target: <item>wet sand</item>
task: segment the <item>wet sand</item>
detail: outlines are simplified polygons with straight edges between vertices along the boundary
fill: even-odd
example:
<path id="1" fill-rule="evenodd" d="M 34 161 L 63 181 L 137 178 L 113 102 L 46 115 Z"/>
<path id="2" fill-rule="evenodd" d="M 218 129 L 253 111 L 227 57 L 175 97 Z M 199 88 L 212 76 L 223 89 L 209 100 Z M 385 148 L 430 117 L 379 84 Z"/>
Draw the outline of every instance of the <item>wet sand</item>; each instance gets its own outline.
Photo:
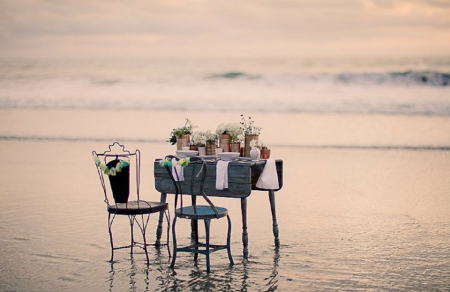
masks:
<path id="1" fill-rule="evenodd" d="M 185 116 L 197 121 L 201 128 L 206 128 L 214 117 L 214 126 L 239 116 L 235 113 L 217 113 L 213 114 L 165 112 L 47 111 L 12 110 L 1 112 L 0 149 L 4 155 L 0 172 L 1 187 L 0 226 L 1 249 L 0 290 L 9 291 L 137 290 L 160 291 L 177 289 L 185 291 L 262 291 L 325 290 L 406 291 L 431 290 L 444 291 L 449 288 L 450 244 L 450 152 L 447 148 L 450 143 L 450 119 L 441 117 L 414 117 L 293 114 L 289 115 L 269 114 L 260 119 L 264 129 L 261 139 L 272 145 L 273 157 L 284 159 L 284 186 L 276 195 L 281 248 L 274 248 L 268 197 L 264 192 L 256 192 L 248 198 L 248 215 L 250 256 L 247 262 L 242 258 L 240 200 L 216 198 L 214 203 L 228 207 L 233 221 L 232 250 L 236 265 L 229 268 L 226 253 L 216 252 L 212 257 L 212 274 L 205 274 L 203 257 L 196 266 L 188 254 L 178 258 L 175 273 L 169 269 L 169 258 L 165 249 L 150 251 L 151 265 L 147 268 L 144 255 L 138 253 L 131 258 L 127 251 L 119 252 L 115 264 L 108 263 L 110 252 L 106 224 L 106 213 L 101 190 L 91 157 L 91 150 L 105 150 L 110 138 L 121 137 L 128 148 L 142 150 L 142 192 L 147 199 L 158 199 L 152 180 L 152 160 L 174 150 L 174 146 L 164 142 L 172 127 L 178 126 Z M 223 226 L 213 222 L 213 239 L 220 239 Z M 117 222 L 120 231 L 128 238 L 128 222 Z M 280 140 L 283 132 L 293 133 L 293 129 L 298 129 L 296 136 Z M 154 238 L 155 216 L 148 232 L 149 239 Z M 160 121 L 165 119 L 174 126 L 161 126 Z"/>

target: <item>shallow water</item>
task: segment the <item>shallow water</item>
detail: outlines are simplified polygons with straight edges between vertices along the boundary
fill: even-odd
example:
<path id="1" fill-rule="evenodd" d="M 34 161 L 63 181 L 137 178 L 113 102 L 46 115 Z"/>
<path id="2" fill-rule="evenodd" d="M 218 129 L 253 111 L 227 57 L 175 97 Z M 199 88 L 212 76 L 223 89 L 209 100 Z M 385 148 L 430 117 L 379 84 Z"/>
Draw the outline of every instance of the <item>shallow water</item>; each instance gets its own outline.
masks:
<path id="1" fill-rule="evenodd" d="M 110 250 L 106 222 L 107 216 L 98 179 L 90 156 L 91 150 L 104 150 L 108 143 L 92 141 L 53 141 L 3 140 L 0 144 L 3 165 L 0 169 L 2 203 L 0 207 L 0 236 L 1 240 L 0 291 L 164 291 L 169 290 L 192 291 L 313 291 L 342 290 L 359 291 L 446 291 L 450 285 L 450 178 L 450 152 L 445 150 L 359 149 L 316 147 L 276 147 L 276 156 L 284 159 L 284 187 L 276 196 L 281 245 L 279 249 L 274 248 L 268 199 L 264 192 L 255 192 L 248 199 L 249 260 L 242 258 L 240 200 L 215 198 L 214 203 L 228 207 L 233 221 L 232 252 L 236 264 L 230 268 L 225 251 L 212 254 L 212 274 L 206 274 L 204 258 L 200 256 L 196 265 L 191 256 L 183 253 L 178 257 L 175 271 L 170 270 L 167 249 L 150 248 L 150 266 L 146 266 L 144 253 L 138 252 L 132 256 L 125 250 L 117 251 L 115 263 L 109 263 Z M 158 199 L 152 180 L 152 163 L 155 153 L 165 153 L 172 147 L 162 142 L 131 142 L 126 143 L 130 149 L 139 148 L 143 154 L 143 192 L 148 199 Z M 124 219 L 116 222 L 118 240 L 128 241 L 128 222 Z M 212 222 L 212 240 L 221 240 L 224 229 L 221 222 Z M 148 239 L 153 240 L 157 220 L 154 216 L 149 227 Z M 187 224 L 180 239 L 189 240 Z"/>

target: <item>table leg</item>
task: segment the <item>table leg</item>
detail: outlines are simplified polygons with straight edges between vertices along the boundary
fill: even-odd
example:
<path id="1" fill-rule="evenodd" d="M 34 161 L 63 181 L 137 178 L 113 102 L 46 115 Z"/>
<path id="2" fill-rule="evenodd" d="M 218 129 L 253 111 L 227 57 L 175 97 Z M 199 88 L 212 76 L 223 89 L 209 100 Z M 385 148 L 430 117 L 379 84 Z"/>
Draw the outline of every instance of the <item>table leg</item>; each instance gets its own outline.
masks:
<path id="1" fill-rule="evenodd" d="M 157 227 L 156 236 L 156 240 L 155 245 L 157 246 L 161 245 L 161 240 L 163 229 L 162 224 L 163 226 L 164 212 L 165 211 L 161 211 L 159 215 L 158 225 Z M 166 202 L 167 194 L 168 193 L 161 193 L 160 200 L 160 202 Z M 168 224 L 170 224 L 169 221 Z"/>
<path id="2" fill-rule="evenodd" d="M 242 227 L 243 231 L 242 234 L 243 250 L 243 254 L 245 260 L 246 258 L 247 260 L 249 251 L 248 250 L 248 241 L 247 222 L 247 198 L 241 198 L 241 203 L 242 223 Z"/>
<path id="3" fill-rule="evenodd" d="M 269 192 L 268 192 L 271 210 L 272 216 L 272 221 L 274 238 L 274 242 L 276 247 L 278 247 L 280 246 L 279 235 L 279 230 L 277 222 L 276 213 L 276 212 L 274 191 L 269 189 Z"/>

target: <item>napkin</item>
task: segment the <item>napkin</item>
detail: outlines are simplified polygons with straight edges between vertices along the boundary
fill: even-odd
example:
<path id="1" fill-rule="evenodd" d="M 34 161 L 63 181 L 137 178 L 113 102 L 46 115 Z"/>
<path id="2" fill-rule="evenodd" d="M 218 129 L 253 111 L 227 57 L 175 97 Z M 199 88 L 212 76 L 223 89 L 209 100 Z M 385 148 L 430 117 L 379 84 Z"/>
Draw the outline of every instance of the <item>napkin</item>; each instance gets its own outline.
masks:
<path id="1" fill-rule="evenodd" d="M 267 159 L 265 166 L 256 184 L 256 187 L 263 189 L 271 189 L 269 190 L 277 189 L 279 188 L 279 184 L 278 179 L 276 168 L 276 164 L 274 159 Z"/>
<path id="2" fill-rule="evenodd" d="M 225 161 L 219 160 L 216 165 L 216 189 L 218 190 L 222 190 L 226 188 L 228 188 L 228 167 L 229 161 Z"/>
<path id="3" fill-rule="evenodd" d="M 174 157 L 172 160 L 172 174 L 175 180 L 178 181 L 184 181 L 184 173 L 183 168 L 181 165 L 177 164 L 177 161 Z"/>

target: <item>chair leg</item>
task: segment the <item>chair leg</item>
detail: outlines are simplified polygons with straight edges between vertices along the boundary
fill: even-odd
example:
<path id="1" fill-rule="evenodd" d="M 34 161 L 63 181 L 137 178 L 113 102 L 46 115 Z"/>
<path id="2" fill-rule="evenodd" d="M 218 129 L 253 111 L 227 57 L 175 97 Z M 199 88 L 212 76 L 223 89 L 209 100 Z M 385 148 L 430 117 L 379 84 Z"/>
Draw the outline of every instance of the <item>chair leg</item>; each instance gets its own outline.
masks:
<path id="1" fill-rule="evenodd" d="M 110 261 L 112 262 L 114 257 L 114 248 L 112 232 L 112 224 L 114 220 L 115 216 L 116 215 L 114 215 L 111 220 L 111 213 L 108 213 L 108 228 L 110 240 L 111 250 L 111 257 Z"/>
<path id="2" fill-rule="evenodd" d="M 229 260 L 231 265 L 234 265 L 234 261 L 233 261 L 231 253 L 231 221 L 229 215 L 227 215 L 228 224 L 227 241 L 227 251 Z"/>
<path id="3" fill-rule="evenodd" d="M 173 246 L 173 256 L 170 267 L 173 269 L 174 267 L 177 255 L 177 243 L 176 234 L 175 230 L 177 217 L 175 216 L 173 220 L 172 227 Z"/>
<path id="4" fill-rule="evenodd" d="M 130 244 L 130 251 L 131 255 L 133 255 L 134 239 L 134 224 L 135 216 L 131 215 L 129 215 L 128 218 L 129 218 L 130 228 L 131 243 Z"/>
<path id="5" fill-rule="evenodd" d="M 205 219 L 204 221 L 205 227 L 206 245 L 205 250 L 207 270 L 207 273 L 210 273 L 210 254 L 209 250 L 210 246 L 209 247 L 210 241 L 210 219 Z"/>
<path id="6" fill-rule="evenodd" d="M 150 215 L 148 213 L 145 221 L 144 220 L 144 216 L 145 215 L 141 214 L 141 225 L 136 218 L 136 223 L 137 223 L 141 231 L 143 238 L 143 248 L 146 255 L 147 263 L 148 265 L 149 263 L 149 259 L 147 247 L 146 236 L 146 230 L 149 220 Z"/>

